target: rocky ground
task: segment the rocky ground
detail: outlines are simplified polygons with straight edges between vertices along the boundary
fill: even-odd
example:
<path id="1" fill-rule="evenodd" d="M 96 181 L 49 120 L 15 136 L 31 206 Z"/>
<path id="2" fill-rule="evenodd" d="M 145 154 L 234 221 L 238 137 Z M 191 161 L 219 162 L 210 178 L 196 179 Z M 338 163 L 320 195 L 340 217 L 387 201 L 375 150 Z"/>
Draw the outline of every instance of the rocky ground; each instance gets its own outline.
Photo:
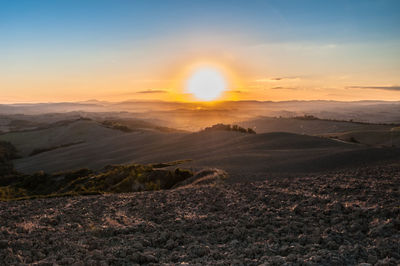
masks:
<path id="1" fill-rule="evenodd" d="M 219 185 L 192 186 L 165 191 L 27 200 L 0 202 L 0 264 L 77 265 L 183 264 L 260 265 L 398 265 L 400 261 L 400 167 L 389 166 L 351 170 L 321 175 L 312 175 L 295 178 L 269 178 L 265 181 Z"/>

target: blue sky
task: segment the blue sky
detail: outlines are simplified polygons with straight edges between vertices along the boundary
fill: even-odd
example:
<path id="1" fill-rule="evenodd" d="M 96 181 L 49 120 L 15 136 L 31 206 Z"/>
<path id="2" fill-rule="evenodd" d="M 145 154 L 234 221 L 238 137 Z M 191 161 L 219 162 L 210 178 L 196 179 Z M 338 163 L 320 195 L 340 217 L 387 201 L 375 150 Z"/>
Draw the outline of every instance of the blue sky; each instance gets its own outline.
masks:
<path id="1" fill-rule="evenodd" d="M 292 86 L 303 90 L 320 88 L 323 81 L 343 93 L 349 95 L 349 87 L 379 87 L 400 85 L 398 78 L 400 55 L 400 0 L 353 1 L 225 1 L 219 0 L 187 1 L 156 0 L 134 1 L 39 1 L 0 1 L 0 71 L 2 100 L 21 100 L 38 99 L 42 96 L 48 100 L 84 98 L 94 96 L 90 93 L 97 87 L 100 94 L 109 97 L 116 89 L 109 86 L 114 82 L 118 83 L 118 92 L 123 92 L 164 87 L 172 84 L 141 84 L 134 81 L 139 79 L 162 80 L 168 79 L 162 68 L 179 65 L 201 57 L 211 58 L 229 65 L 241 76 L 242 83 L 237 86 L 251 95 L 252 90 L 262 93 L 266 90 L 266 99 L 275 92 L 268 92 L 269 84 L 263 84 L 256 88 L 252 82 L 278 75 L 293 76 L 316 76 L 313 80 L 301 83 L 298 79 L 296 84 L 278 84 L 284 86 Z M 346 83 L 333 83 L 334 76 L 341 77 L 350 72 L 354 78 Z M 381 69 L 387 72 L 371 77 L 371 72 L 377 73 Z M 327 90 L 321 97 L 336 94 Z M 346 73 L 334 70 L 345 66 Z M 355 100 L 361 93 L 354 89 Z M 392 89 L 387 97 L 396 97 Z M 68 95 L 72 90 L 81 93 Z M 105 82 L 94 82 L 96 77 Z M 366 68 L 364 64 L 371 64 L 371 68 Z M 170 88 L 177 93 L 179 88 Z M 321 67 L 323 61 L 329 63 Z M 337 62 L 340 57 L 344 63 Z M 110 76 L 104 77 L 106 71 Z"/>
<path id="2" fill-rule="evenodd" d="M 367 41 L 373 38 L 398 39 L 400 34 L 400 2 L 395 0 L 355 1 L 281 1 L 220 1 L 195 1 L 173 0 L 157 1 L 153 0 L 141 1 L 40 1 L 1 1 L 0 20 L 2 35 L 6 38 L 17 41 L 37 41 L 41 37 L 53 42 L 56 37 L 60 40 L 68 43 L 80 40 L 91 41 L 126 41 L 147 38 L 161 38 L 167 35 L 181 32 L 197 30 L 202 31 L 215 31 L 221 33 L 247 32 L 249 38 L 263 40 L 268 36 L 270 41 L 311 40 L 335 40 L 343 41 L 360 40 Z"/>

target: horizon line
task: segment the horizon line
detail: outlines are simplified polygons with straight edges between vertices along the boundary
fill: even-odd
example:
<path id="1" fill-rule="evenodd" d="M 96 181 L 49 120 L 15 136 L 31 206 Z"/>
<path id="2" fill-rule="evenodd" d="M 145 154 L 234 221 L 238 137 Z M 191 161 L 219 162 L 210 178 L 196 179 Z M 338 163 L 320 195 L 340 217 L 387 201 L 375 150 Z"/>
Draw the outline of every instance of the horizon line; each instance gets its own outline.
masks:
<path id="1" fill-rule="evenodd" d="M 112 104 L 131 103 L 137 102 L 138 103 L 164 103 L 187 104 L 215 104 L 237 102 L 244 102 L 267 103 L 272 103 L 295 102 L 341 102 L 346 103 L 369 102 L 400 102 L 400 100 L 347 100 L 328 100 L 324 99 L 310 100 L 295 100 L 297 99 L 289 100 L 276 101 L 270 100 L 264 100 L 266 101 L 258 100 L 233 100 L 211 101 L 210 102 L 204 101 L 175 101 L 157 100 L 135 99 L 131 99 L 120 101 L 111 101 L 92 99 L 87 100 L 73 101 L 45 101 L 29 102 L 25 101 L 17 102 L 0 102 L 0 105 L 24 105 L 47 104 L 90 104 L 91 102 L 106 103 Z"/>

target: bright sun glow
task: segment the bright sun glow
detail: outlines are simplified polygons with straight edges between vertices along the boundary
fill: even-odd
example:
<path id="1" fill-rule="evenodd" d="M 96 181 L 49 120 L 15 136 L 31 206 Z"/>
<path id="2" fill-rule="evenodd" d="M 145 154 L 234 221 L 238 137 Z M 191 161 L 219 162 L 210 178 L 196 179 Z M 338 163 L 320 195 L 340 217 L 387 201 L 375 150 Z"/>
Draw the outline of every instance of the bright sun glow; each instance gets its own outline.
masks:
<path id="1" fill-rule="evenodd" d="M 216 69 L 207 67 L 207 68 L 204 67 L 196 70 L 189 78 L 187 81 L 186 88 L 188 92 L 192 94 L 198 99 L 204 101 L 211 101 L 216 99 L 221 96 L 221 95 L 225 90 L 227 86 L 226 82 L 222 74 Z"/>

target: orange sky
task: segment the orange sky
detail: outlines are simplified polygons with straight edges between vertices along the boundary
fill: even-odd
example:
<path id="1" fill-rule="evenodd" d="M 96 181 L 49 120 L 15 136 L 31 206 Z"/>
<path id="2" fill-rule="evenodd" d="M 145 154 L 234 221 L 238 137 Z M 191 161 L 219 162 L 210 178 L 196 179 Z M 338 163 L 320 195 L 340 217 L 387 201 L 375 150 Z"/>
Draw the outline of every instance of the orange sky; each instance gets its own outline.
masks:
<path id="1" fill-rule="evenodd" d="M 219 100 L 343 100 L 347 101 L 366 100 L 400 100 L 400 48 L 398 10 L 400 5 L 395 1 L 359 4 L 339 1 L 328 6 L 318 1 L 300 5 L 263 1 L 251 3 L 238 1 L 235 6 L 222 2 L 186 4 L 172 0 L 154 5 L 147 3 L 128 3 L 116 1 L 112 6 L 103 1 L 96 6 L 87 4 L 77 5 L 71 2 L 27 4 L 22 8 L 11 3 L 0 12 L 0 32 L 3 38 L 0 44 L 0 103 L 19 102 L 78 101 L 92 99 L 118 101 L 133 99 L 188 101 L 197 100 L 185 89 L 185 83 L 193 69 L 202 64 L 210 65 L 219 69 L 226 79 L 228 88 Z M 168 12 L 172 4 L 174 12 Z M 87 18 L 88 10 L 93 16 Z"/>

